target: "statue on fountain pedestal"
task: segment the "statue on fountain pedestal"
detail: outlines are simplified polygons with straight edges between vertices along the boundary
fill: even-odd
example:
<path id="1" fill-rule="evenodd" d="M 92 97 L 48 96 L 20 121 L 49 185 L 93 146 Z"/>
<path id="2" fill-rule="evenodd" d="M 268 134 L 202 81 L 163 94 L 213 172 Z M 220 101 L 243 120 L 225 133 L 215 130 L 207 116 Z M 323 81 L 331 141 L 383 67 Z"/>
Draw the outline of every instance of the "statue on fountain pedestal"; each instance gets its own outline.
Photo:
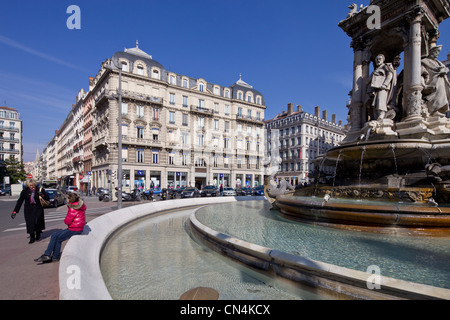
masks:
<path id="1" fill-rule="evenodd" d="M 379 54 L 375 60 L 376 69 L 371 76 L 370 83 L 368 90 L 368 99 L 371 103 L 370 105 L 373 109 L 373 120 L 381 121 L 387 117 L 388 110 L 392 110 L 391 106 L 394 101 L 394 89 L 397 83 L 395 69 L 391 63 L 385 63 L 385 55 Z"/>
<path id="2" fill-rule="evenodd" d="M 449 73 L 449 69 L 441 62 L 437 59 L 443 46 L 436 46 L 430 49 L 430 55 L 426 58 L 422 59 L 422 77 L 424 88 L 423 93 L 429 114 L 432 116 L 445 117 L 445 113 L 449 110 L 450 90 L 450 84 L 447 75 Z"/>

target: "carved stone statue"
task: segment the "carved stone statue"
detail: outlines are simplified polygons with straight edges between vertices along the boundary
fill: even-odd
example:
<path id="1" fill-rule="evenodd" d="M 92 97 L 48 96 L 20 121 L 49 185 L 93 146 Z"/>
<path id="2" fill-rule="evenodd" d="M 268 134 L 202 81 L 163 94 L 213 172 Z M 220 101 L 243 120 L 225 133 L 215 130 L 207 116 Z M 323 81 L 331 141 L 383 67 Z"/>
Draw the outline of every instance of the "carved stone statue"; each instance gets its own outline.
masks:
<path id="1" fill-rule="evenodd" d="M 376 68 L 371 76 L 369 86 L 367 91 L 368 95 L 368 99 L 371 103 L 370 105 L 373 109 L 374 119 L 379 121 L 385 119 L 389 106 L 389 110 L 394 109 L 390 107 L 395 102 L 394 95 L 396 83 L 396 73 L 392 63 L 385 63 L 385 56 L 381 54 L 375 58 L 375 66 Z"/>
<path id="2" fill-rule="evenodd" d="M 437 59 L 443 46 L 437 46 L 430 49 L 430 55 L 426 58 L 422 59 L 422 77 L 424 88 L 423 93 L 426 104 L 430 115 L 444 117 L 446 112 L 449 110 L 450 90 L 450 85 L 447 76 L 449 69 L 441 62 Z"/>

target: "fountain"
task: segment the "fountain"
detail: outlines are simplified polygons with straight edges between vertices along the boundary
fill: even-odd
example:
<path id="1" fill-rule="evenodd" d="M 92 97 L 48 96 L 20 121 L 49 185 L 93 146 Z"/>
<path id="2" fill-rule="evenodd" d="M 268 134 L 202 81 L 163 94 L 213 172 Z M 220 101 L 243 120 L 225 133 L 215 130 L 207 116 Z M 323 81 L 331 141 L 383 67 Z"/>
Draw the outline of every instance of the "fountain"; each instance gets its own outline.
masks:
<path id="1" fill-rule="evenodd" d="M 289 195 L 269 189 L 266 194 L 283 216 L 291 219 L 311 221 L 344 227 L 405 228 L 409 231 L 418 230 L 424 234 L 450 233 L 450 119 L 444 115 L 449 109 L 450 90 L 447 75 L 449 71 L 437 58 L 443 46 L 437 45 L 439 34 L 439 24 L 450 16 L 449 1 L 374 1 L 370 5 L 380 8 L 379 25 L 370 27 L 368 22 L 372 17 L 368 6 L 354 11 L 338 25 L 353 39 L 351 45 L 354 50 L 354 79 L 349 110 L 347 137 L 341 145 L 331 150 L 317 159 L 316 166 L 319 170 L 315 175 L 319 179 L 321 166 L 335 166 L 336 170 L 331 185 L 323 185 L 316 181 L 312 187 L 299 189 Z M 400 56 L 403 52 L 404 58 L 404 69 L 400 72 Z M 371 61 L 374 67 L 370 74 Z"/>

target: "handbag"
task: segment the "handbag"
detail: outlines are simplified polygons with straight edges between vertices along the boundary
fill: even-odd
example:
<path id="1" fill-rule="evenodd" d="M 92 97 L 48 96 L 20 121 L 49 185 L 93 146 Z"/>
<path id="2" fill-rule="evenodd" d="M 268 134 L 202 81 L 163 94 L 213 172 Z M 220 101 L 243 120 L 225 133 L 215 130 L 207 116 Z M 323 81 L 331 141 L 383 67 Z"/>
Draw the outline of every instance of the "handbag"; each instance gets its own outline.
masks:
<path id="1" fill-rule="evenodd" d="M 48 207 L 50 204 L 50 202 L 46 200 L 39 194 L 39 199 L 42 206 L 43 207 Z M 41 187 L 39 193 L 41 193 L 42 188 Z"/>

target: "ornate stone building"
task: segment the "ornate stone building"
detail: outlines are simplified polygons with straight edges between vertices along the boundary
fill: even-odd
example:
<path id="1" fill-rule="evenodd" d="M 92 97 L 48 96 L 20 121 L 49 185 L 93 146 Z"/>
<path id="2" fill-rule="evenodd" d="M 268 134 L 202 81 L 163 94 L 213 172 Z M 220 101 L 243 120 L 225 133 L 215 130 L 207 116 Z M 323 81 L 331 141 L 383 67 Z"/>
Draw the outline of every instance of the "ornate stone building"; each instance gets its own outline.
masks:
<path id="1" fill-rule="evenodd" d="M 281 160 L 275 180 L 283 179 L 295 185 L 311 182 L 311 178 L 317 169 L 317 158 L 325 153 L 330 149 L 337 146 L 345 137 L 344 129 L 342 125 L 342 121 L 336 122 L 336 115 L 332 114 L 331 122 L 328 118 L 327 111 L 323 111 L 320 115 L 320 107 L 315 107 L 315 113 L 311 114 L 303 111 L 301 106 L 297 106 L 296 113 L 294 109 L 292 102 L 288 106 L 288 110 L 278 115 L 273 119 L 266 121 L 267 137 L 267 144 L 266 148 L 269 157 L 278 157 L 273 152 L 278 153 Z M 329 167 L 325 166 L 321 168 L 321 177 L 334 174 L 334 167 Z M 279 144 L 274 149 L 274 144 Z"/>
<path id="2" fill-rule="evenodd" d="M 140 186 L 147 188 L 154 186 L 166 187 L 219 185 L 232 186 L 248 185 L 253 186 L 263 183 L 263 171 L 262 160 L 264 153 L 264 138 L 262 134 L 264 123 L 265 101 L 263 95 L 241 79 L 231 86 L 227 87 L 211 83 L 203 79 L 196 79 L 166 70 L 161 64 L 139 48 L 137 43 L 136 47 L 115 53 L 112 58 L 122 69 L 122 104 L 120 109 L 118 103 L 119 71 L 109 59 L 103 63 L 99 72 L 92 82 L 93 111 L 92 116 L 92 139 L 93 143 L 92 184 L 97 187 L 109 187 L 109 181 L 113 182 L 112 188 L 117 186 L 118 148 L 118 113 L 122 112 L 122 141 L 123 185 L 125 190 Z"/>
<path id="3" fill-rule="evenodd" d="M 4 161 L 8 158 L 12 157 L 21 162 L 23 161 L 22 134 L 23 127 L 19 112 L 13 108 L 2 106 L 0 109 L 0 161 Z"/>

